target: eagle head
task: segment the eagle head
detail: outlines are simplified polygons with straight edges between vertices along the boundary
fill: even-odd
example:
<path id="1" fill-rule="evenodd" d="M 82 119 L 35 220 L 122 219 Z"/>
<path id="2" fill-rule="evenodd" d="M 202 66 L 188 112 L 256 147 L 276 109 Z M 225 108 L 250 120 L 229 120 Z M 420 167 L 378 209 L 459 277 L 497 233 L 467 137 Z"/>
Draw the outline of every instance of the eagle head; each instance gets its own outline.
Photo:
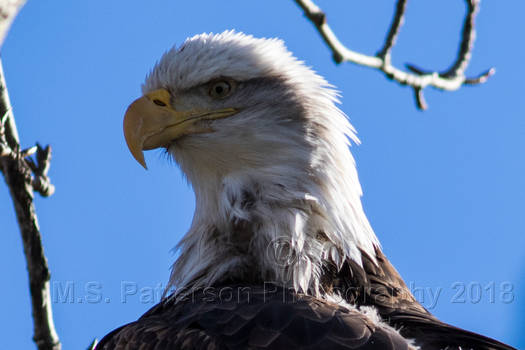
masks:
<path id="1" fill-rule="evenodd" d="M 348 119 L 337 107 L 337 92 L 326 81 L 288 51 L 282 41 L 275 39 L 260 39 L 231 31 L 218 34 L 201 34 L 188 39 L 180 46 L 166 52 L 148 75 L 142 89 L 144 94 L 129 106 L 124 119 L 124 134 L 131 153 L 139 163 L 146 167 L 143 151 L 158 148 L 165 148 L 180 167 L 195 190 L 196 208 L 191 228 L 179 244 L 180 254 L 174 265 L 170 282 L 172 286 L 209 285 L 227 277 L 271 279 L 299 290 L 317 293 L 322 270 L 328 263 L 338 267 L 348 257 L 361 264 L 361 251 L 373 257 L 379 244 L 364 214 L 360 200 L 361 192 L 354 161 L 349 150 L 350 140 L 358 141 Z"/>

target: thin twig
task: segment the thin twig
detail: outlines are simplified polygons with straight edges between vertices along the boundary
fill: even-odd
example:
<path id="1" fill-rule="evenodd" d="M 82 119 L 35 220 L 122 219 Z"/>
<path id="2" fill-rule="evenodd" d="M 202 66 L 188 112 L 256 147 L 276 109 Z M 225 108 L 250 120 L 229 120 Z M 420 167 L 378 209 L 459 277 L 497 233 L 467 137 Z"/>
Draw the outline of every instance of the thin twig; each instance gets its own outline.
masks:
<path id="1" fill-rule="evenodd" d="M 480 0 L 466 0 L 467 10 L 463 26 L 460 45 L 456 59 L 452 66 L 447 71 L 442 73 L 443 76 L 452 76 L 463 75 L 465 70 L 467 67 L 470 60 L 476 34 L 475 33 L 475 18 L 479 10 L 479 6 Z"/>
<path id="2" fill-rule="evenodd" d="M 44 148 L 38 144 L 34 146 L 36 155 L 36 161 L 28 157 L 26 160 L 34 175 L 32 182 L 33 189 L 44 197 L 51 196 L 54 192 L 54 186 L 50 182 L 50 178 L 46 175 L 49 169 L 51 157 L 51 148 L 49 145 Z"/>
<path id="3" fill-rule="evenodd" d="M 0 148 L 2 152 L 0 159 L 0 167 L 10 191 L 21 233 L 29 278 L 34 330 L 33 338 L 39 350 L 61 350 L 61 345 L 53 323 L 49 283 L 50 274 L 41 239 L 41 235 L 33 201 L 33 193 L 35 189 L 48 194 L 52 194 L 52 188 L 47 177 L 47 171 L 49 167 L 50 148 L 42 149 L 38 144 L 34 149 L 38 160 L 28 162 L 26 158 L 33 150 L 20 151 L 19 140 L 0 60 L 0 112 L 2 124 L 0 126 Z M 35 183 L 43 182 L 35 187 Z"/>
<path id="4" fill-rule="evenodd" d="M 391 49 L 395 44 L 400 28 L 403 24 L 404 20 L 404 16 L 406 9 L 407 0 L 399 0 L 396 5 L 395 13 L 386 39 L 383 48 L 375 55 L 382 59 L 386 62 L 390 63 Z"/>
<path id="5" fill-rule="evenodd" d="M 86 350 L 95 350 L 98 343 L 98 339 L 95 338 L 90 344 Z"/>
<path id="6" fill-rule="evenodd" d="M 427 71 L 410 65 L 406 68 L 410 71 L 404 71 L 391 65 L 391 50 L 394 45 L 404 18 L 406 7 L 406 0 L 398 0 L 393 20 L 383 46 L 375 56 L 366 55 L 349 49 L 340 42 L 327 23 L 325 13 L 311 0 L 294 0 L 303 10 L 305 14 L 315 26 L 325 42 L 331 50 L 336 63 L 350 62 L 382 71 L 388 78 L 397 82 L 402 85 L 411 86 L 414 92 L 417 107 L 423 110 L 427 108 L 423 93 L 424 88 L 430 86 L 441 90 L 452 91 L 459 89 L 462 85 L 471 85 L 484 83 L 495 71 L 493 67 L 475 78 L 468 78 L 463 74 L 470 60 L 475 36 L 475 30 L 474 21 L 479 9 L 479 0 L 466 0 L 467 8 L 462 34 L 461 44 L 455 61 L 447 71 L 441 73 L 434 71 Z"/>

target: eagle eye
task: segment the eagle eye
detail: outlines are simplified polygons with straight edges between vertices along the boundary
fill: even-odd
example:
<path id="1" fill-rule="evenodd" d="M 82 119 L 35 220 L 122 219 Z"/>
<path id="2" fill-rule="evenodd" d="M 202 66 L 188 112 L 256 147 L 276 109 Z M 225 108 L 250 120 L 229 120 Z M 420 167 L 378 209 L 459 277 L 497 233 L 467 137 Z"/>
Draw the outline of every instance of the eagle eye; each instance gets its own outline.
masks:
<path id="1" fill-rule="evenodd" d="M 227 81 L 223 80 L 215 82 L 213 82 L 210 86 L 209 95 L 213 98 L 223 98 L 227 96 L 231 92 L 232 88 L 231 84 Z"/>
<path id="2" fill-rule="evenodd" d="M 159 106 L 165 107 L 166 105 L 167 104 L 162 101 L 158 99 L 154 99 L 153 102 L 155 104 Z"/>

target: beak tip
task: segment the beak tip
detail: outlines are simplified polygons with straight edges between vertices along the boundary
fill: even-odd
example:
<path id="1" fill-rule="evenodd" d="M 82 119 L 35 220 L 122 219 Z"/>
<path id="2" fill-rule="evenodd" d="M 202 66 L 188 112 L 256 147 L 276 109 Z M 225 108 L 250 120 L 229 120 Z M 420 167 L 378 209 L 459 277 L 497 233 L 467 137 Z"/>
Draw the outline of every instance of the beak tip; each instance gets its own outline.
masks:
<path id="1" fill-rule="evenodd" d="M 146 170 L 148 170 L 144 156 L 141 146 L 134 144 L 129 144 L 128 142 L 128 147 L 134 159 Z"/>
<path id="2" fill-rule="evenodd" d="M 137 153 L 132 153 L 136 161 L 146 170 L 148 170 L 144 157 L 143 153 L 141 152 Z"/>

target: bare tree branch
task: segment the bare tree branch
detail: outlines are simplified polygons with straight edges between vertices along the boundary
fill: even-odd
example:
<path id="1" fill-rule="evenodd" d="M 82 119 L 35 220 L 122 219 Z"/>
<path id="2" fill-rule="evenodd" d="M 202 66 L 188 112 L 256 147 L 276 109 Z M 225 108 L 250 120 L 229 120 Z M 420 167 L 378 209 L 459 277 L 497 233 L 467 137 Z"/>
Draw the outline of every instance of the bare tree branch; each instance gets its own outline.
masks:
<path id="1" fill-rule="evenodd" d="M 29 282 L 32 305 L 32 312 L 34 328 L 34 334 L 33 338 L 39 350 L 61 350 L 61 345 L 53 323 L 49 283 L 50 274 L 41 239 L 41 235 L 33 201 L 34 197 L 33 192 L 37 191 L 43 196 L 49 196 L 55 191 L 47 176 L 51 157 L 51 150 L 49 146 L 43 148 L 39 145 L 21 151 L 18 134 L 5 80 L 3 69 L 0 60 L 0 170 L 3 174 L 11 195 L 21 233 L 29 278 Z M 12 21 L 26 0 L 1 0 L 0 5 L 0 46 L 3 42 Z M 28 158 L 36 154 L 36 159 Z"/>
<path id="2" fill-rule="evenodd" d="M 0 113 L 3 117 L 0 126 L 0 147 L 1 151 L 0 166 L 11 195 L 21 233 L 29 278 L 34 328 L 34 340 L 40 350 L 61 350 L 61 345 L 55 329 L 52 314 L 49 283 L 50 275 L 41 239 L 41 235 L 33 201 L 33 191 L 37 190 L 44 196 L 52 194 L 53 188 L 47 177 L 47 171 L 49 167 L 50 153 L 49 146 L 43 149 L 37 144 L 36 149 L 37 159 L 28 161 L 25 157 L 33 151 L 20 151 L 19 141 L 5 82 L 3 71 L 0 61 Z"/>
<path id="3" fill-rule="evenodd" d="M 446 72 L 427 71 L 411 65 L 407 65 L 408 72 L 395 67 L 391 63 L 391 50 L 394 45 L 404 18 L 406 7 L 406 0 L 398 0 L 393 20 L 383 46 L 375 56 L 365 55 L 351 50 L 342 44 L 326 22 L 326 14 L 311 0 L 294 0 L 302 8 L 305 14 L 315 26 L 325 42 L 331 49 L 335 63 L 350 62 L 382 71 L 388 78 L 397 82 L 402 85 L 406 85 L 413 88 L 417 107 L 423 110 L 428 108 L 423 93 L 424 88 L 430 86 L 441 90 L 454 91 L 465 85 L 472 85 L 484 83 L 496 71 L 493 67 L 475 78 L 468 78 L 464 74 L 470 60 L 475 36 L 475 17 L 479 9 L 479 0 L 465 0 L 467 4 L 467 10 L 463 27 L 460 47 L 455 61 Z"/>

